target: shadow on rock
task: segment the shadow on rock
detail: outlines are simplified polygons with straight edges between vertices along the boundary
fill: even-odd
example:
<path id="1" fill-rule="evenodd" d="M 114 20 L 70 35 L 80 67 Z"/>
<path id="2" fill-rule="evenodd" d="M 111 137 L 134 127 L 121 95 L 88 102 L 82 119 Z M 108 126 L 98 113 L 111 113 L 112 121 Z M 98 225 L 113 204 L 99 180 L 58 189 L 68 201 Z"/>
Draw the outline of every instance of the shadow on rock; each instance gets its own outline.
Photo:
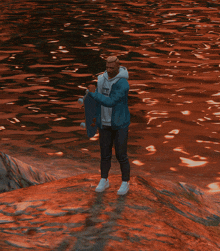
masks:
<path id="1" fill-rule="evenodd" d="M 211 197 L 208 192 L 189 184 L 169 181 L 162 179 L 147 178 L 138 176 L 132 177 L 130 183 L 130 191 L 124 196 L 118 196 L 117 191 L 121 182 L 121 177 L 117 175 L 109 176 L 110 186 L 104 193 L 96 193 L 94 190 L 100 179 L 99 175 L 84 174 L 8 192 L 6 197 L 5 193 L 0 194 L 0 227 L 1 237 L 0 244 L 3 250 L 18 250 L 22 249 L 64 251 L 86 251 L 141 250 L 170 250 L 220 251 L 220 211 L 218 197 Z"/>

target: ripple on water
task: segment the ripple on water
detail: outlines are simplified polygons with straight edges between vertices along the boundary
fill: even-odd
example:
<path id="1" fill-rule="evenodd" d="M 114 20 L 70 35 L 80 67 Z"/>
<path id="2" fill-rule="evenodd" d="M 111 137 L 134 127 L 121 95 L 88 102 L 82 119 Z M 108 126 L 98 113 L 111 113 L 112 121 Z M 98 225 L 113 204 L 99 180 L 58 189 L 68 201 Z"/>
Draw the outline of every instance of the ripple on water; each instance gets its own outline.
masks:
<path id="1" fill-rule="evenodd" d="M 193 156 L 198 155 L 206 158 L 205 168 L 215 173 L 218 168 L 219 149 L 219 92 L 219 32 L 220 20 L 217 1 L 138 1 L 123 2 L 88 1 L 86 5 L 75 1 L 71 2 L 65 0 L 58 2 L 47 1 L 43 4 L 38 1 L 29 1 L 0 3 L 5 12 L 1 14 L 0 61 L 1 84 L 0 101 L 1 114 L 0 123 L 2 138 L 22 149 L 23 145 L 33 146 L 45 152 L 46 147 L 57 152 L 64 152 L 63 156 L 72 155 L 72 145 L 80 148 L 73 153 L 75 158 L 81 160 L 82 154 L 79 149 L 91 143 L 79 125 L 84 119 L 84 111 L 77 103 L 78 98 L 83 96 L 87 85 L 96 83 L 97 75 L 105 70 L 104 60 L 108 55 L 117 54 L 120 58 L 122 64 L 128 68 L 130 78 L 129 107 L 131 114 L 131 124 L 129 130 L 128 152 L 134 165 L 144 166 L 147 171 L 155 170 L 160 171 L 167 170 L 180 171 L 181 167 L 191 173 L 190 163 L 195 163 Z M 93 140 L 94 148 L 90 151 L 99 152 L 97 137 Z M 203 173 L 202 165 L 196 165 L 196 171 Z M 45 139 L 50 138 L 50 145 Z"/>

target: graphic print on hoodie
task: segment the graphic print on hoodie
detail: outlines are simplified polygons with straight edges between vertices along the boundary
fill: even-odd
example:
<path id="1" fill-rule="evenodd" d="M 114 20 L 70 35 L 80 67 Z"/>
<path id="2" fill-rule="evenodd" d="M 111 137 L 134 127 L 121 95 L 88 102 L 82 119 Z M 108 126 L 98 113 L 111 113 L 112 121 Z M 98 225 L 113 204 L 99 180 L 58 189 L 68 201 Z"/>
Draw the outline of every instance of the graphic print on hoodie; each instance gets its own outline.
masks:
<path id="1" fill-rule="evenodd" d="M 100 93 L 106 96 L 109 96 L 111 91 L 112 85 L 116 83 L 119 79 L 124 78 L 127 80 L 128 80 L 128 72 L 126 68 L 121 66 L 119 69 L 119 73 L 113 78 L 112 79 L 108 79 L 108 75 L 106 71 L 104 72 L 103 77 L 103 81 L 104 82 L 100 83 L 101 87 Z M 101 112 L 102 124 L 107 126 L 111 126 L 111 122 L 112 108 L 101 105 Z"/>

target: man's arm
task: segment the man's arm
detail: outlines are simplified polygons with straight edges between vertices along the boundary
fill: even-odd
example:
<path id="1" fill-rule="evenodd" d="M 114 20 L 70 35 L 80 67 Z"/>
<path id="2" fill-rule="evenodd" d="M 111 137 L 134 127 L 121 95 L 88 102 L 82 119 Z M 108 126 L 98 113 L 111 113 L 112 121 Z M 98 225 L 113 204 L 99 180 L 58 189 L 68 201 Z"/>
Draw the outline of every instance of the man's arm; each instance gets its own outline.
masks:
<path id="1" fill-rule="evenodd" d="M 116 105 L 126 94 L 126 93 L 129 89 L 129 85 L 126 79 L 122 80 L 124 81 L 118 80 L 122 82 L 120 83 L 118 83 L 119 88 L 116 90 L 112 90 L 111 93 L 111 97 L 108 97 L 104 95 L 97 92 L 89 92 L 88 95 L 89 95 L 102 105 L 108 107 L 112 107 Z"/>

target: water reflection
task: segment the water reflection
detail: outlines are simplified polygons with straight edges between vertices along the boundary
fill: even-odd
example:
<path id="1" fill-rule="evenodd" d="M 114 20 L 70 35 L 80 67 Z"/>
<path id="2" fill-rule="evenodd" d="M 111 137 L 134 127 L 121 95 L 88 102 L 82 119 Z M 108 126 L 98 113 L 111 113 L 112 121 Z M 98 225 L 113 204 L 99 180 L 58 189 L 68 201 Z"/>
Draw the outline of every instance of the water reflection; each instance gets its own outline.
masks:
<path id="1" fill-rule="evenodd" d="M 199 160 L 198 162 L 198 160 L 194 160 L 182 157 L 180 157 L 181 161 L 182 161 L 182 165 L 185 166 L 190 167 L 205 166 L 203 165 L 207 164 L 207 161 L 203 161 Z M 201 158 L 199 159 L 207 159 L 203 157 Z"/>
<path id="2" fill-rule="evenodd" d="M 79 160 L 80 161 L 93 159 L 98 166 L 99 156 L 98 134 L 89 141 L 84 131 L 79 126 L 84 118 L 83 110 L 77 103 L 78 98 L 84 96 L 84 91 L 90 83 L 95 83 L 99 73 L 105 70 L 104 61 L 107 55 L 118 54 L 122 64 L 128 68 L 130 76 L 129 106 L 131 114 L 128 151 L 133 167 L 137 166 L 140 171 L 160 173 L 178 171 L 186 176 L 197 175 L 211 177 L 215 175 L 219 168 L 219 119 L 220 113 L 219 90 L 219 27 L 220 23 L 219 12 L 220 5 L 215 1 L 153 1 L 119 1 L 109 2 L 104 0 L 83 2 L 73 1 L 42 2 L 30 1 L 0 3 L 0 8 L 5 10 L 1 16 L 0 56 L 1 90 L 0 106 L 1 110 L 0 124 L 2 148 L 21 155 L 25 154 L 33 147 L 41 158 L 47 155 Z M 206 160 L 194 160 L 195 155 L 203 156 Z M 89 148 L 87 152 L 80 150 Z M 186 153 L 189 158 L 185 158 Z"/>

